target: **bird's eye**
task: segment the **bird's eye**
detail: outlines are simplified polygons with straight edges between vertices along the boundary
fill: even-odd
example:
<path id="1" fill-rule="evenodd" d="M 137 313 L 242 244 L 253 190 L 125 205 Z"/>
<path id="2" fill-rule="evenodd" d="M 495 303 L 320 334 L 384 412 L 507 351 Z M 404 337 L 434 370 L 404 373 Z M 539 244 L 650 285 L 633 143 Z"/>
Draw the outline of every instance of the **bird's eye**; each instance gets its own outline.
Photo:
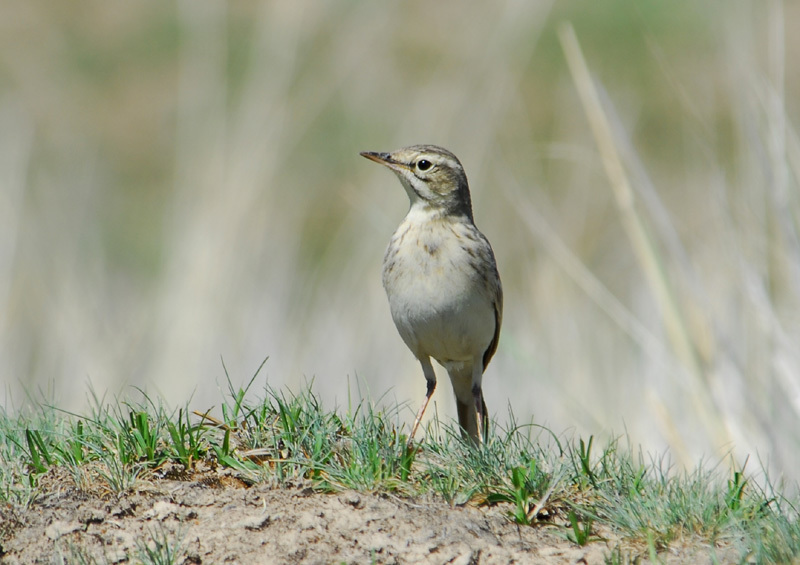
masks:
<path id="1" fill-rule="evenodd" d="M 425 171 L 429 170 L 432 166 L 432 163 L 429 161 L 424 159 L 420 159 L 416 164 L 417 168 L 421 171 Z"/>

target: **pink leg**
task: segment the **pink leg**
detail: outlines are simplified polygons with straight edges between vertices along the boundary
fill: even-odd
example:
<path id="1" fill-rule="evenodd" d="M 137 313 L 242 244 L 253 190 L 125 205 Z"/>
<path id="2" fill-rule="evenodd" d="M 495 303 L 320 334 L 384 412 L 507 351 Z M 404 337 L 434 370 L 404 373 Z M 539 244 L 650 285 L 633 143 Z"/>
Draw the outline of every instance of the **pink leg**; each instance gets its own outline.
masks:
<path id="1" fill-rule="evenodd" d="M 436 387 L 436 380 L 435 373 L 429 358 L 425 357 L 420 360 L 426 380 L 427 386 L 426 396 L 416 416 L 408 441 L 408 445 L 411 446 L 414 437 L 432 395 Z"/>

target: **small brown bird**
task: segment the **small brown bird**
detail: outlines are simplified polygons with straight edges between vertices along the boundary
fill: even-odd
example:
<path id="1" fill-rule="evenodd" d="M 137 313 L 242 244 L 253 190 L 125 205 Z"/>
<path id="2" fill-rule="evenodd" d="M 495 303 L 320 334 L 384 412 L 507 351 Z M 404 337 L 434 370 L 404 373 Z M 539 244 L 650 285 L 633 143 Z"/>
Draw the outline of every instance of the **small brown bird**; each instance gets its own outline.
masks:
<path id="1" fill-rule="evenodd" d="M 391 239 L 383 261 L 383 285 L 387 294 L 393 320 L 403 340 L 421 364 L 427 384 L 426 397 L 416 416 L 409 439 L 411 443 L 436 386 L 436 377 L 430 358 L 434 359 L 447 370 L 455 394 L 459 422 L 464 434 L 480 444 L 488 433 L 488 415 L 482 392 L 482 376 L 497 348 L 502 318 L 503 300 L 502 288 L 492 248 L 486 238 L 474 225 L 468 181 L 461 163 L 450 151 L 434 145 L 416 145 L 389 153 L 361 152 L 362 156 L 386 166 L 396 174 L 409 196 L 411 208 Z"/>

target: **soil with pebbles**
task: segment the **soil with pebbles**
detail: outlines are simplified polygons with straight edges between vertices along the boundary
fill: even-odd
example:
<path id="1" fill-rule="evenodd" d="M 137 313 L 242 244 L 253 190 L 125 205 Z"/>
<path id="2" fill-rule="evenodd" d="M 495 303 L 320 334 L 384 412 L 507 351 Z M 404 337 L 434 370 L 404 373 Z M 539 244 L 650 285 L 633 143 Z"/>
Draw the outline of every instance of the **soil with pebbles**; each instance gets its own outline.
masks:
<path id="1" fill-rule="evenodd" d="M 408 563 L 451 564 L 538 563 L 545 564 L 604 563 L 611 553 L 611 532 L 598 532 L 604 538 L 581 547 L 565 539 L 566 529 L 556 522 L 538 527 L 519 526 L 508 520 L 508 507 L 451 506 L 435 498 L 411 499 L 390 495 L 347 492 L 324 494 L 302 486 L 277 488 L 264 484 L 247 485 L 229 470 L 212 469 L 179 477 L 179 472 L 141 480 L 121 496 L 75 488 L 75 478 L 55 468 L 40 478 L 41 495 L 25 510 L 0 505 L 0 562 L 12 564 L 89 562 L 106 563 L 139 562 L 147 549 L 156 550 L 159 542 L 180 543 L 175 563 L 319 564 L 338 563 Z M 666 563 L 709 562 L 709 549 L 697 546 L 660 554 Z M 726 563 L 725 554 L 717 553 L 717 558 Z"/>

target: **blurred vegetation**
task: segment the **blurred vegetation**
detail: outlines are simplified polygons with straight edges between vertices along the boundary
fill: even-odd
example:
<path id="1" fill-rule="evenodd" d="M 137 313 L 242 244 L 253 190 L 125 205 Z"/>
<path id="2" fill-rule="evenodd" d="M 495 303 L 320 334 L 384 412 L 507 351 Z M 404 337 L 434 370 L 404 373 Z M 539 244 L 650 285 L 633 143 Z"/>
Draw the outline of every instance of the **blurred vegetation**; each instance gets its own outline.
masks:
<path id="1" fill-rule="evenodd" d="M 86 383 L 113 393 L 135 384 L 179 405 L 192 393 L 199 402 L 215 399 L 221 355 L 234 374 L 248 374 L 268 354 L 266 372 L 273 387 L 312 381 L 321 397 L 343 402 L 354 388 L 416 404 L 425 390 L 421 372 L 395 333 L 379 283 L 383 247 L 408 205 L 394 178 L 359 161 L 358 152 L 425 142 L 443 144 L 460 156 L 471 179 L 477 224 L 494 244 L 506 290 L 507 308 L 499 353 L 485 380 L 491 412 L 510 402 L 517 414 L 557 428 L 612 435 L 623 427 L 648 449 L 672 448 L 685 464 L 704 454 L 759 454 L 765 464 L 796 478 L 800 401 L 800 252 L 797 235 L 800 151 L 793 123 L 800 110 L 800 68 L 791 64 L 800 50 L 800 40 L 785 31 L 800 15 L 795 3 L 653 1 L 456 3 L 282 2 L 83 2 L 63 6 L 37 0 L 6 6 L 0 26 L 0 370 L 6 407 L 19 407 L 30 393 L 70 408 L 85 405 Z M 557 30 L 564 21 L 573 25 L 634 193 L 633 211 L 648 233 L 699 365 L 692 373 L 673 352 L 662 311 L 630 243 Z M 445 385 L 436 397 L 443 414 L 454 413 Z"/>

